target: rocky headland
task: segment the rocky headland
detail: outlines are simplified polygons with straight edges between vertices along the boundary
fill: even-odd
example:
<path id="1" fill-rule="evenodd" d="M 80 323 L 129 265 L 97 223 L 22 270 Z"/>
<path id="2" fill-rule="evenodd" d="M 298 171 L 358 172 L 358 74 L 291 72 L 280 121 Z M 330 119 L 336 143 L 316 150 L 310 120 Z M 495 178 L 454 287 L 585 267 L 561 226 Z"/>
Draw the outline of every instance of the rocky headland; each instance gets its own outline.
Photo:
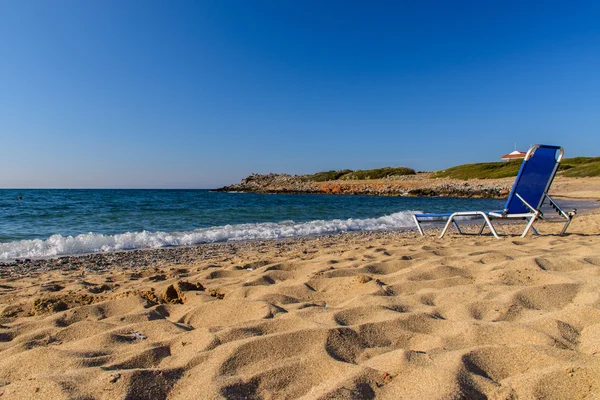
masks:
<path id="1" fill-rule="evenodd" d="M 502 198 L 507 196 L 521 165 L 521 159 L 509 162 L 490 162 L 459 165 L 435 172 L 416 172 L 414 169 L 402 166 L 396 167 L 386 167 L 368 170 L 333 170 L 304 175 L 274 174 L 252 174 L 243 179 L 240 183 L 226 186 L 215 191 L 232 192 L 315 194 L 344 194 L 390 196 L 434 196 L 490 198 Z M 577 157 L 563 159 L 552 187 L 551 194 L 557 196 L 581 199 L 599 199 L 600 185 L 600 157 Z"/>
<path id="2" fill-rule="evenodd" d="M 310 175 L 305 175 L 272 174 L 252 174 L 245 178 L 240 183 L 227 186 L 215 190 L 226 192 L 277 193 L 310 194 L 342 194 L 392 196 L 437 196 L 495 198 L 507 197 L 514 178 L 461 180 L 445 178 L 433 178 L 431 173 L 418 173 L 413 175 L 395 176 L 381 179 L 359 180 L 332 180 L 319 182 L 310 180 Z"/>

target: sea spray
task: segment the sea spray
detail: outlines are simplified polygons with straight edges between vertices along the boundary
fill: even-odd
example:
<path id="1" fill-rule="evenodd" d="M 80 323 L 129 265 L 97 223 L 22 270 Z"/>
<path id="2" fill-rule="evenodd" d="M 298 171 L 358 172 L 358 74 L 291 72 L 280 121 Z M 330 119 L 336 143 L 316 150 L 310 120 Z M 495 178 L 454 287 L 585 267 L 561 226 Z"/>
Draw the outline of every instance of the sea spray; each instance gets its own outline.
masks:
<path id="1" fill-rule="evenodd" d="M 298 223 L 291 221 L 275 223 L 254 223 L 219 226 L 180 232 L 159 232 L 143 231 L 109 235 L 90 233 L 71 236 L 53 235 L 46 239 L 24 240 L 0 244 L 0 261 L 8 261 L 21 258 L 36 258 L 87 253 L 175 246 L 181 246 L 230 241 L 270 239 L 300 237 L 355 231 L 372 231 L 397 230 L 413 226 L 412 217 L 413 211 L 403 211 L 377 218 L 320 220 Z"/>

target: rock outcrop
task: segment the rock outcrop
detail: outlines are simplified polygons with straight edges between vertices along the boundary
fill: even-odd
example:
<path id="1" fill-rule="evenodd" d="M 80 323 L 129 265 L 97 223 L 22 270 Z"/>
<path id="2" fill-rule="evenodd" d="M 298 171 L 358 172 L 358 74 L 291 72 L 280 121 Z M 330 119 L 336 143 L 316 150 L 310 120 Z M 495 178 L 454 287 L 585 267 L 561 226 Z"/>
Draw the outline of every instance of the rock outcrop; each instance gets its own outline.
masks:
<path id="1" fill-rule="evenodd" d="M 498 198 L 506 197 L 515 178 L 510 178 L 487 180 L 472 180 L 466 181 L 442 178 L 438 179 L 430 178 L 431 173 L 424 173 L 383 179 L 354 181 L 336 180 L 321 182 L 310 181 L 307 175 L 272 174 L 252 174 L 245 178 L 240 183 L 227 186 L 215 190 L 226 192 L 279 193 L 291 193 L 367 195 L 390 196 L 436 196 L 459 197 Z"/>

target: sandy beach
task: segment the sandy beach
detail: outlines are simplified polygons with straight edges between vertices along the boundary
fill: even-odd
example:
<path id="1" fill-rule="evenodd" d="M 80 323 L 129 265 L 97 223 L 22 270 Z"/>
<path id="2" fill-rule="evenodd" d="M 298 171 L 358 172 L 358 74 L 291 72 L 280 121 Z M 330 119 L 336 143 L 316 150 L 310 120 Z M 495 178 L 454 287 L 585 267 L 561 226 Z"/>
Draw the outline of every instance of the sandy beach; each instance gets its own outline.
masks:
<path id="1" fill-rule="evenodd" d="M 557 236 L 559 224 L 539 223 L 540 237 L 518 238 L 516 226 L 501 226 L 502 238 L 451 235 L 438 240 L 433 229 L 423 239 L 414 232 L 353 233 L 314 238 L 214 245 L 72 257 L 14 264 L 3 267 L 0 289 L 0 397 L 24 399 L 295 399 L 415 399 L 491 398 L 496 399 L 593 399 L 600 395 L 600 210 L 576 217 L 567 236 Z"/>
<path id="2" fill-rule="evenodd" d="M 600 79 L 600 2 L 459 2 L 177 1 L 0 1 L 0 400 L 600 400 Z"/>

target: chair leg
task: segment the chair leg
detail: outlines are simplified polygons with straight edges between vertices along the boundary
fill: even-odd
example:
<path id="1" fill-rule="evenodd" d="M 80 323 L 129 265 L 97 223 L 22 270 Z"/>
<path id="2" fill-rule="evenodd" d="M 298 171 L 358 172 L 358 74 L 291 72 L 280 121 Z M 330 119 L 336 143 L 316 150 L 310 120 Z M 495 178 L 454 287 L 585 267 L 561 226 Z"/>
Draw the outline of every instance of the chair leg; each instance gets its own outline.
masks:
<path id="1" fill-rule="evenodd" d="M 486 226 L 486 222 L 484 222 L 481 227 L 479 231 L 478 235 L 482 235 L 483 232 Z"/>
<path id="2" fill-rule="evenodd" d="M 525 238 L 528 232 L 532 227 L 537 218 L 537 214 L 536 214 L 530 219 L 526 227 L 521 236 L 523 238 Z"/>
<path id="3" fill-rule="evenodd" d="M 490 228 L 491 232 L 495 238 L 500 239 L 488 216 L 483 212 L 458 212 L 451 215 L 448 220 L 442 232 L 439 237 L 441 238 L 445 235 L 449 228 L 451 224 L 455 223 L 453 219 L 457 216 L 480 216 L 484 218 L 486 224 Z"/>
<path id="4" fill-rule="evenodd" d="M 500 239 L 491 221 L 487 215 L 483 213 L 481 214 L 484 219 L 486 224 L 487 224 L 490 229 L 491 232 L 496 239 Z"/>
<path id="5" fill-rule="evenodd" d="M 421 236 L 424 236 L 424 232 L 422 227 L 418 219 L 414 214 L 413 217 L 413 218 L 416 224 L 418 230 Z"/>
<path id="6" fill-rule="evenodd" d="M 459 234 L 462 234 L 462 231 L 459 226 L 457 222 L 454 219 L 453 224 L 457 230 Z"/>
<path id="7" fill-rule="evenodd" d="M 442 232 L 439 237 L 439 238 L 443 238 L 443 237 L 446 233 L 449 227 L 452 223 L 454 220 L 455 215 L 453 213 L 449 218 Z"/>
<path id="8" fill-rule="evenodd" d="M 560 233 L 561 236 L 564 235 L 571 222 L 573 218 L 570 216 L 566 222 Z"/>

